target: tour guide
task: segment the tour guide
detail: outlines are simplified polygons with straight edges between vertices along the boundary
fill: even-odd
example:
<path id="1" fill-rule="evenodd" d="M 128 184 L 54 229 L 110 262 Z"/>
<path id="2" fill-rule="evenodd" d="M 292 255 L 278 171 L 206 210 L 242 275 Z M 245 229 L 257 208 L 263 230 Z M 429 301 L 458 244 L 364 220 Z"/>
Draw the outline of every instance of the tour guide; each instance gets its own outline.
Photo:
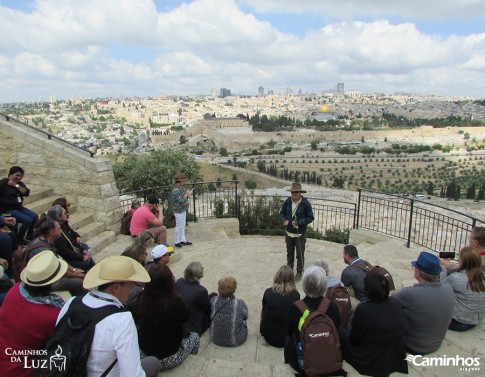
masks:
<path id="1" fill-rule="evenodd" d="M 304 266 L 304 255 L 306 239 L 306 231 L 307 225 L 311 223 L 314 219 L 312 208 L 310 202 L 300 194 L 307 193 L 302 188 L 300 183 L 293 182 L 290 191 L 292 196 L 285 200 L 280 212 L 280 218 L 283 224 L 286 228 L 286 235 L 285 239 L 287 252 L 287 263 L 293 270 L 295 255 L 295 247 L 297 254 L 297 273 L 295 277 L 298 281 L 301 277 Z"/>

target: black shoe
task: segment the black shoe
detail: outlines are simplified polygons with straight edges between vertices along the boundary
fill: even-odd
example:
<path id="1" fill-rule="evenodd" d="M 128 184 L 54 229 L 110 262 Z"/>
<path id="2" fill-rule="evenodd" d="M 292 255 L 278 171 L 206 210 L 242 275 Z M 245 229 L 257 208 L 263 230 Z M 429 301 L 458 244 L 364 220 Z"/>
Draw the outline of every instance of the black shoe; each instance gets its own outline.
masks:
<path id="1" fill-rule="evenodd" d="M 181 248 L 182 246 L 182 244 L 180 243 L 175 243 L 175 245 L 174 246 L 178 248 Z"/>
<path id="2" fill-rule="evenodd" d="M 183 246 L 188 246 L 192 245 L 192 242 L 184 241 L 186 242 L 181 242 L 179 243 Z"/>

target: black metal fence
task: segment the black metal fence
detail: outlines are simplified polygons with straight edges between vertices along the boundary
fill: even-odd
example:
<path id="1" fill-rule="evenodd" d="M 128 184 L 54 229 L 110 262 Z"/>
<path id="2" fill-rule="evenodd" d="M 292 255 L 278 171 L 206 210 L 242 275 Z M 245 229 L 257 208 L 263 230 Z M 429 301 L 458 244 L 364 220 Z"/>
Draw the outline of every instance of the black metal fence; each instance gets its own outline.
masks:
<path id="1" fill-rule="evenodd" d="M 468 243 L 469 236 L 473 227 L 485 225 L 484 221 L 458 211 L 438 205 L 430 203 L 423 199 L 419 199 L 386 194 L 365 190 L 359 190 L 358 212 L 355 224 L 357 228 L 362 228 L 405 239 L 408 247 L 413 243 L 435 251 L 458 251 Z"/>
<path id="2" fill-rule="evenodd" d="M 287 196 L 245 195 L 238 195 L 238 218 L 240 222 L 240 229 L 242 234 L 253 234 L 257 233 L 278 234 L 284 234 L 284 230 L 281 224 L 279 213 L 283 203 Z M 355 224 L 356 204 L 348 202 L 324 199 L 312 197 L 307 197 L 312 205 L 314 220 L 309 227 L 310 236 L 324 235 L 329 232 L 347 232 L 354 228 Z"/>
<path id="3" fill-rule="evenodd" d="M 188 210 L 187 215 L 188 221 L 197 221 L 197 219 L 221 217 L 237 217 L 236 208 L 238 181 L 217 181 L 209 182 L 200 182 L 188 183 L 184 186 L 189 189 L 193 189 L 191 197 L 191 205 Z M 123 193 L 119 195 L 124 212 L 130 209 L 133 199 L 139 199 L 142 205 L 145 203 L 148 195 L 155 194 L 159 197 L 165 219 L 170 219 L 172 214 L 172 204 L 171 193 L 174 186 L 162 186 L 158 187 Z"/>
<path id="4" fill-rule="evenodd" d="M 315 219 L 309 228 L 310 236 L 331 234 L 338 236 L 355 228 L 362 228 L 407 240 L 408 248 L 412 243 L 434 251 L 457 251 L 468 243 L 470 232 L 474 226 L 485 226 L 485 221 L 458 211 L 411 197 L 404 197 L 365 190 L 359 190 L 358 203 L 310 197 Z M 238 193 L 238 181 L 189 182 L 186 188 L 193 188 L 191 205 L 188 211 L 188 221 L 195 221 L 199 219 L 231 217 L 238 218 L 241 234 L 285 234 L 280 222 L 279 212 L 286 196 L 248 195 Z M 167 225 L 174 226 L 170 221 L 172 213 L 171 192 L 173 186 L 164 186 L 121 194 L 121 201 L 125 212 L 129 209 L 133 199 L 138 198 L 143 204 L 149 194 L 156 193 L 159 197 L 163 207 Z"/>

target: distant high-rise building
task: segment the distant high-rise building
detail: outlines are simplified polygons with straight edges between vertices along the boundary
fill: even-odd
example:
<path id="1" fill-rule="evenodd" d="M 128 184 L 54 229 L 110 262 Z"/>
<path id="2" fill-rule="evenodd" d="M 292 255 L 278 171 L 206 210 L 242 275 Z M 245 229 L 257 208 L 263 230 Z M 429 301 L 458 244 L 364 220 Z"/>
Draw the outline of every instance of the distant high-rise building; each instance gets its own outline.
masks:
<path id="1" fill-rule="evenodd" d="M 337 83 L 336 93 L 339 95 L 345 95 L 344 87 L 344 83 Z"/>
<path id="2" fill-rule="evenodd" d="M 258 89 L 258 97 L 264 97 L 264 87 L 260 86 Z"/>
<path id="3" fill-rule="evenodd" d="M 286 90 L 286 96 L 291 96 L 293 93 L 293 91 L 291 87 L 287 87 Z"/>
<path id="4" fill-rule="evenodd" d="M 56 96 L 50 96 L 50 103 L 52 104 L 56 104 L 57 102 Z"/>
<path id="5" fill-rule="evenodd" d="M 224 98 L 230 96 L 231 96 L 231 92 L 230 89 L 225 88 L 221 88 L 220 90 L 220 94 L 219 96 L 220 98 Z"/>
<path id="6" fill-rule="evenodd" d="M 216 88 L 212 88 L 210 92 L 211 97 L 217 97 L 217 90 Z"/>

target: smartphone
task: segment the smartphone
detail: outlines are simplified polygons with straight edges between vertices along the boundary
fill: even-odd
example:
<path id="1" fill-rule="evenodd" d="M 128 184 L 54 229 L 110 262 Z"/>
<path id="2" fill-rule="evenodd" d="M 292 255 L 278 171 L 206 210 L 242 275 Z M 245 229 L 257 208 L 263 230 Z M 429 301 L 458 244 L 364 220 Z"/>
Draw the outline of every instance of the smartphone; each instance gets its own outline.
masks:
<path id="1" fill-rule="evenodd" d="M 448 259 L 455 259 L 456 252 L 439 252 L 439 258 Z"/>

